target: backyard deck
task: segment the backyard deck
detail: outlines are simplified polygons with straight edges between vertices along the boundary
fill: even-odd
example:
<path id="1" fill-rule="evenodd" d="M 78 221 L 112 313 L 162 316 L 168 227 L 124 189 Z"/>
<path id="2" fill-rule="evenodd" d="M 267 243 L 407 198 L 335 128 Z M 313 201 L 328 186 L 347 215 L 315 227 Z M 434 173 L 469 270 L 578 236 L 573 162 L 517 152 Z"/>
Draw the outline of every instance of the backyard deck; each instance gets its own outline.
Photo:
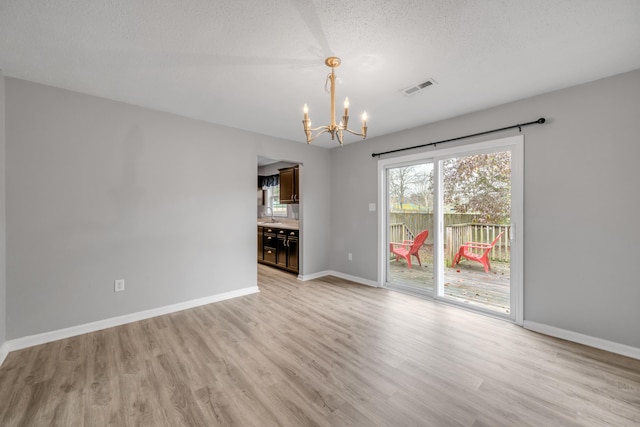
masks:
<path id="1" fill-rule="evenodd" d="M 445 267 L 444 278 L 445 296 L 459 302 L 483 307 L 490 310 L 505 314 L 509 314 L 510 282 L 510 271 L 508 263 L 492 262 L 490 272 L 486 273 L 480 263 L 464 260 L 453 268 Z M 406 261 L 402 259 L 398 262 L 393 258 L 390 262 L 390 282 L 426 290 L 432 293 L 433 287 L 433 260 L 430 252 L 421 250 L 422 267 L 420 267 L 414 257 L 412 264 L 413 269 L 408 268 Z"/>

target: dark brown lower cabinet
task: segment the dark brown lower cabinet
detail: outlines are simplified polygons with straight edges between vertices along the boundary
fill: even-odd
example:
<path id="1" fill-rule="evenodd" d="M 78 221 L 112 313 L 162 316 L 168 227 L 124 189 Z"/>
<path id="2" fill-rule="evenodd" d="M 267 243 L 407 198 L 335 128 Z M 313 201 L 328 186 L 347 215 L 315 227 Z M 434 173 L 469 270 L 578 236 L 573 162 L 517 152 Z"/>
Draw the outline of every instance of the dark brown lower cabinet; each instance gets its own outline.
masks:
<path id="1" fill-rule="evenodd" d="M 276 234 L 275 229 L 267 227 L 263 227 L 263 262 L 270 264 L 275 264 L 277 260 L 277 238 Z"/>
<path id="2" fill-rule="evenodd" d="M 257 257 L 258 261 L 262 261 L 263 259 L 263 227 L 259 226 L 257 228 Z"/>
<path id="3" fill-rule="evenodd" d="M 258 256 L 258 261 L 262 263 L 272 265 L 295 273 L 299 273 L 299 230 L 293 230 L 267 227 L 263 227 L 262 238 L 262 260 Z"/>
<path id="4" fill-rule="evenodd" d="M 263 251 L 264 255 L 263 262 L 267 264 L 275 264 L 276 262 L 276 248 L 273 248 L 265 246 Z"/>
<path id="5" fill-rule="evenodd" d="M 277 238 L 277 265 L 283 268 L 287 268 L 287 259 L 288 255 L 287 246 L 287 239 L 286 235 L 279 235 Z"/>
<path id="6" fill-rule="evenodd" d="M 295 237 L 289 237 L 287 247 L 287 268 L 298 273 L 299 269 L 299 244 L 298 246 L 299 240 L 297 236 Z"/>

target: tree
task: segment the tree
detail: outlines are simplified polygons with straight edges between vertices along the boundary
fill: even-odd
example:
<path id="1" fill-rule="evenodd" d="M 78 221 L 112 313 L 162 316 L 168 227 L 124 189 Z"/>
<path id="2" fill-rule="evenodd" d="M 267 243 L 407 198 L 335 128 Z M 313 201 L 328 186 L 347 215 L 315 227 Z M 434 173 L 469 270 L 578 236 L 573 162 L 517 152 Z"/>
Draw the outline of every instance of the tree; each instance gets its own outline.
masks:
<path id="1" fill-rule="evenodd" d="M 459 213 L 474 213 L 481 214 L 477 222 L 488 223 L 500 223 L 507 222 L 510 216 L 511 184 L 511 166 L 510 151 L 476 155 L 450 159 L 443 161 L 444 187 L 444 202 L 452 206 Z"/>
<path id="2" fill-rule="evenodd" d="M 388 186 L 390 197 L 390 206 L 397 207 L 401 210 L 405 210 L 408 204 L 412 204 L 412 210 L 416 209 L 421 212 L 429 212 L 433 204 L 433 164 L 418 164 L 416 165 L 400 167 L 390 169 L 388 176 L 389 181 Z"/>
<path id="3" fill-rule="evenodd" d="M 416 184 L 416 196 L 418 196 L 420 201 L 420 205 L 425 207 L 425 211 L 428 212 L 433 208 L 433 166 L 429 165 L 418 177 L 418 181 Z"/>
<path id="4" fill-rule="evenodd" d="M 415 166 L 408 166 L 404 167 L 400 167 L 389 169 L 389 188 L 392 201 L 398 204 L 401 210 L 404 208 L 404 205 L 407 201 L 413 187 L 419 180 L 419 173 Z"/>

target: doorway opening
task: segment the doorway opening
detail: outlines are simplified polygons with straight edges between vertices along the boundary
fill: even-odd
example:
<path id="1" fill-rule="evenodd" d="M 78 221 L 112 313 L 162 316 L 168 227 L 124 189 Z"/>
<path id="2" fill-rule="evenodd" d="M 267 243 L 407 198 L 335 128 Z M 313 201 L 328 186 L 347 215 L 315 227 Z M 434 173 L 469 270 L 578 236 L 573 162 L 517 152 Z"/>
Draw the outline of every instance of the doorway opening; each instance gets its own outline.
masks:
<path id="1" fill-rule="evenodd" d="M 258 155 L 257 182 L 257 262 L 264 265 L 286 271 L 290 273 L 299 274 L 302 268 L 302 260 L 300 224 L 301 214 L 300 210 L 301 194 L 301 163 L 271 159 Z"/>

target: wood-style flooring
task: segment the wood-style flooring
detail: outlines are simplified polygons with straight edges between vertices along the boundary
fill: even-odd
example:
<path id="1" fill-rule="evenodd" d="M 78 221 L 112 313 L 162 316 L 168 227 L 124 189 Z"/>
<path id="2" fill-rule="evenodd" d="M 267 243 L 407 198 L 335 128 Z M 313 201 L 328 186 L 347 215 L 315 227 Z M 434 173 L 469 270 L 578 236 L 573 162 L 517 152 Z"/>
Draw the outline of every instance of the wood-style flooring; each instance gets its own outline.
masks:
<path id="1" fill-rule="evenodd" d="M 259 293 L 9 353 L 0 370 L 0 426 L 10 426 L 406 426 L 640 426 L 640 361 L 533 333 L 509 323 L 391 291 L 363 286 L 332 277 L 305 282 L 298 281 L 293 275 L 259 265 Z"/>

